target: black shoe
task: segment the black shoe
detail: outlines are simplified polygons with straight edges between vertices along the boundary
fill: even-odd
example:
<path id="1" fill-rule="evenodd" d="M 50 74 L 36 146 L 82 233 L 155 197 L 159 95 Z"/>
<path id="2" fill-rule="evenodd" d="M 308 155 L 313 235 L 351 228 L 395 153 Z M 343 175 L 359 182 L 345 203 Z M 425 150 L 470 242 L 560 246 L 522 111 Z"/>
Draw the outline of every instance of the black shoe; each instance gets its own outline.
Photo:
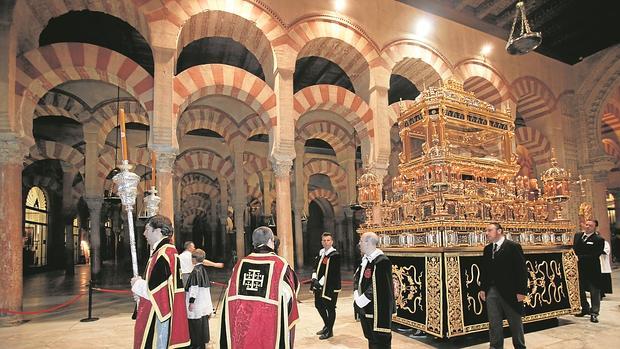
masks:
<path id="1" fill-rule="evenodd" d="M 325 326 L 324 328 L 320 330 L 317 333 L 316 331 L 316 335 L 323 335 L 327 330 L 327 329 Z"/>
<path id="2" fill-rule="evenodd" d="M 590 314 L 586 312 L 582 312 L 578 314 L 573 315 L 576 317 L 583 317 L 587 315 L 588 315 Z"/>
<path id="3" fill-rule="evenodd" d="M 597 315 L 591 315 L 590 320 L 593 323 L 598 323 L 599 321 Z"/>
<path id="4" fill-rule="evenodd" d="M 326 331 L 326 332 L 322 334 L 319 338 L 321 340 L 323 340 L 333 337 L 333 332 L 331 331 Z"/>

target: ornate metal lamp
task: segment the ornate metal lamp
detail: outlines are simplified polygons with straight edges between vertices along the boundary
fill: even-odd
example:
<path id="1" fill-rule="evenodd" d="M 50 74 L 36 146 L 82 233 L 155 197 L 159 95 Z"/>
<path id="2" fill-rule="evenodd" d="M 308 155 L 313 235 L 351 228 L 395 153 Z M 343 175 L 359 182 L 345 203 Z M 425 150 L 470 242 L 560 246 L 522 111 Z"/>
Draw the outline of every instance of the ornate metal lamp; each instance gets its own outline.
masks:
<path id="1" fill-rule="evenodd" d="M 141 177 L 129 170 L 133 167 L 125 159 L 123 162 L 120 166 L 121 172 L 114 176 L 113 179 L 117 186 L 122 205 L 124 206 L 127 212 L 127 221 L 129 230 L 130 246 L 132 261 L 133 276 L 139 276 L 138 272 L 136 248 L 133 219 L 133 210 L 137 195 L 137 187 Z"/>
<path id="2" fill-rule="evenodd" d="M 548 202 L 552 204 L 552 208 L 554 212 L 554 221 L 562 221 L 566 220 L 562 215 L 562 206 L 561 204 L 569 200 L 570 196 L 570 173 L 563 168 L 559 167 L 558 163 L 556 159 L 554 150 L 552 148 L 552 154 L 551 161 L 552 167 L 545 171 L 541 177 L 543 184 L 543 198 Z"/>
<path id="3" fill-rule="evenodd" d="M 542 42 L 542 34 L 539 32 L 532 32 L 526 17 L 525 8 L 523 1 L 519 1 L 516 5 L 516 11 L 511 30 L 506 46 L 507 52 L 512 55 L 523 55 L 537 48 Z M 518 21 L 520 24 L 520 33 L 515 38 L 515 31 Z"/>

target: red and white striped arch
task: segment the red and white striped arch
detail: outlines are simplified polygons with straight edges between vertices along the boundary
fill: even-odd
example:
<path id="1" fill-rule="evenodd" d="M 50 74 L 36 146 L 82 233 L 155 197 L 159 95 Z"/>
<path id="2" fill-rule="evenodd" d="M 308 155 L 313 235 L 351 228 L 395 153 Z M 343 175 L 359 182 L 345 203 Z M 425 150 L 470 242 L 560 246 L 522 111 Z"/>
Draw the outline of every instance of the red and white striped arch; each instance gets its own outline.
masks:
<path id="1" fill-rule="evenodd" d="M 327 201 L 331 204 L 332 208 L 334 208 L 338 207 L 338 195 L 332 191 L 328 189 L 322 188 L 318 188 L 313 190 L 308 193 L 308 202 L 312 202 L 313 200 L 321 198 L 326 200 Z"/>
<path id="2" fill-rule="evenodd" d="M 464 81 L 463 87 L 467 91 L 473 92 L 476 97 L 481 100 L 485 101 L 489 103 L 497 108 L 501 105 L 502 98 L 499 92 L 491 82 L 481 77 L 475 76 L 471 77 Z"/>
<path id="3" fill-rule="evenodd" d="M 614 103 L 607 103 L 603 109 L 602 123 L 601 128 L 601 133 L 603 137 L 615 139 L 620 139 L 620 108 Z"/>
<path id="4" fill-rule="evenodd" d="M 551 145 L 547 138 L 537 129 L 529 127 L 520 127 L 515 130 L 516 144 L 521 145 L 527 149 L 531 158 L 536 166 L 546 164 L 550 161 L 551 153 Z"/>
<path id="5" fill-rule="evenodd" d="M 311 159 L 304 163 L 304 182 L 308 183 L 311 175 L 318 174 L 322 174 L 328 176 L 333 186 L 345 196 L 347 192 L 347 174 L 336 162 L 324 159 Z"/>
<path id="6" fill-rule="evenodd" d="M 504 78 L 494 69 L 485 63 L 477 60 L 466 60 L 457 64 L 454 70 L 456 77 L 463 81 L 465 90 L 474 92 L 477 98 L 485 101 L 497 107 L 503 102 L 511 99 L 510 90 L 509 86 Z"/>
<path id="7" fill-rule="evenodd" d="M 117 151 L 111 147 L 107 147 L 99 153 L 97 176 L 102 180 L 106 178 L 110 172 L 112 170 L 121 163 L 121 160 L 116 159 Z M 142 148 L 128 147 L 128 159 L 130 164 L 134 165 L 138 164 L 150 168 L 150 162 L 151 158 L 149 148 Z"/>
<path id="8" fill-rule="evenodd" d="M 607 155 L 613 156 L 617 164 L 620 160 L 620 146 L 613 140 L 608 138 L 604 138 L 602 141 L 604 150 Z"/>
<path id="9" fill-rule="evenodd" d="M 348 148 L 354 147 L 353 135 L 338 124 L 324 120 L 317 120 L 302 125 L 297 131 L 298 140 L 304 143 L 309 139 L 316 138 L 323 140 L 329 144 L 337 154 Z"/>
<path id="10" fill-rule="evenodd" d="M 268 83 L 273 87 L 274 53 L 270 40 L 256 23 L 249 20 L 235 13 L 213 10 L 198 13 L 192 16 L 184 23 L 179 36 L 177 44 L 177 58 L 181 54 L 182 49 L 194 41 L 204 38 L 213 37 L 224 37 L 229 38 L 239 43 L 245 47 L 256 57 L 262 68 Z M 286 34 L 281 30 L 279 36 Z M 272 37 L 274 41 L 278 37 Z"/>
<path id="11" fill-rule="evenodd" d="M 235 121 L 234 118 L 225 112 L 216 108 L 209 106 L 200 105 L 186 109 L 181 115 L 178 122 L 177 131 L 178 139 L 190 131 L 200 129 L 207 129 L 219 133 L 228 144 L 239 135 L 238 126 Z"/>
<path id="12" fill-rule="evenodd" d="M 537 119 L 549 114 L 555 109 L 556 99 L 553 93 L 545 83 L 535 77 L 525 76 L 517 79 L 512 83 L 511 88 L 512 94 L 516 101 L 517 107 L 517 112 L 526 122 Z"/>
<path id="13" fill-rule="evenodd" d="M 262 80 L 245 70 L 232 66 L 220 64 L 208 64 L 191 67 L 175 77 L 173 83 L 174 87 L 173 102 L 174 114 L 178 117 L 192 102 L 209 95 L 224 95 L 237 99 L 256 111 L 265 125 L 276 126 L 276 97 L 272 89 Z"/>
<path id="14" fill-rule="evenodd" d="M 177 157 L 175 164 L 175 171 L 179 176 L 194 170 L 205 169 L 229 178 L 233 175 L 234 167 L 230 157 L 224 158 L 220 155 L 209 150 L 203 149 L 193 149 L 184 152 Z"/>
<path id="15" fill-rule="evenodd" d="M 219 197 L 219 189 L 213 183 L 205 182 L 193 182 L 183 186 L 181 192 L 182 197 L 185 198 L 193 194 L 198 193 L 204 193 L 208 195 L 213 198 Z"/>
<path id="16" fill-rule="evenodd" d="M 364 71 L 384 64 L 376 44 L 367 36 L 363 32 L 349 24 L 334 17 L 320 16 L 305 18 L 291 25 L 288 33 L 292 45 L 299 53 L 297 59 L 307 56 L 319 56 L 330 60 L 339 65 L 349 76 L 353 80 Z"/>
<path id="17" fill-rule="evenodd" d="M 295 121 L 306 113 L 315 110 L 324 110 L 331 111 L 341 116 L 357 130 L 360 139 L 369 138 L 374 138 L 373 119 L 373 112 L 367 103 L 355 94 L 339 86 L 322 84 L 307 87 L 295 93 L 293 103 Z"/>
<path id="18" fill-rule="evenodd" d="M 87 10 L 106 13 L 119 19 L 129 24 L 135 29 L 149 42 L 150 40 L 150 30 L 147 19 L 139 8 L 141 3 L 146 1 L 127 1 L 109 0 L 87 1 L 47 0 L 43 2 L 39 0 L 23 0 L 17 2 L 16 7 L 22 7 L 20 13 L 22 17 L 14 19 L 18 27 L 18 52 L 25 52 L 38 47 L 40 34 L 52 18 L 58 17 L 72 11 L 76 11 Z"/>
<path id="19" fill-rule="evenodd" d="M 266 157 L 260 156 L 254 153 L 248 152 L 243 153 L 243 158 L 244 166 L 243 164 L 245 178 L 248 178 L 250 175 L 261 172 L 269 168 L 269 163 Z"/>
<path id="20" fill-rule="evenodd" d="M 62 116 L 81 122 L 80 117 L 80 113 L 88 107 L 78 99 L 63 93 L 54 91 L 49 91 L 39 100 L 35 108 L 33 119 L 40 117 L 51 116 Z"/>
<path id="21" fill-rule="evenodd" d="M 192 17 L 204 12 L 222 12 L 233 13 L 251 23 L 275 46 L 286 43 L 286 33 L 283 22 L 278 17 L 273 10 L 269 9 L 262 1 L 257 2 L 240 0 L 200 0 L 166 1 L 163 5 L 157 0 L 140 0 L 147 14 L 147 16 L 151 22 L 166 20 L 179 27 L 187 25 L 187 21 Z M 242 31 L 239 35 L 247 33 Z M 219 18 L 216 24 L 220 24 Z M 193 35 L 198 35 L 201 31 Z"/>
<path id="22" fill-rule="evenodd" d="M 99 144 L 104 144 L 107 137 L 112 130 L 118 126 L 118 116 L 117 101 L 110 101 L 98 107 L 93 113 L 92 120 L 98 127 L 98 135 L 97 137 Z M 136 123 L 150 126 L 149 118 L 146 112 L 138 102 L 134 100 L 124 100 L 118 103 L 119 108 L 123 108 L 125 112 L 125 119 L 126 123 Z"/>
<path id="23" fill-rule="evenodd" d="M 259 134 L 269 134 L 268 127 L 264 123 L 262 119 L 256 114 L 248 115 L 238 122 L 239 134 L 240 136 L 245 137 L 245 139 L 251 138 L 253 136 Z"/>
<path id="24" fill-rule="evenodd" d="M 61 143 L 52 141 L 38 140 L 30 149 L 30 154 L 26 159 L 25 164 L 28 165 L 36 161 L 48 159 L 54 159 L 62 161 L 72 166 L 76 170 L 83 173 L 84 171 L 84 155 L 76 149 L 68 145 Z"/>
<path id="25" fill-rule="evenodd" d="M 127 57 L 109 49 L 93 45 L 81 43 L 58 43 L 32 50 L 19 57 L 17 61 L 16 86 L 16 102 L 22 119 L 32 120 L 33 112 L 38 101 L 51 89 L 65 82 L 79 80 L 95 80 L 107 82 L 121 87 L 140 102 L 142 106 L 149 114 L 153 110 L 153 77 L 136 63 Z"/>
<path id="26" fill-rule="evenodd" d="M 412 40 L 401 40 L 388 45 L 382 50 L 381 55 L 391 73 L 400 75 L 408 79 L 421 91 L 424 85 L 429 86 L 435 86 L 441 80 L 445 81 L 452 76 L 452 66 L 447 59 L 436 50 L 426 44 Z"/>

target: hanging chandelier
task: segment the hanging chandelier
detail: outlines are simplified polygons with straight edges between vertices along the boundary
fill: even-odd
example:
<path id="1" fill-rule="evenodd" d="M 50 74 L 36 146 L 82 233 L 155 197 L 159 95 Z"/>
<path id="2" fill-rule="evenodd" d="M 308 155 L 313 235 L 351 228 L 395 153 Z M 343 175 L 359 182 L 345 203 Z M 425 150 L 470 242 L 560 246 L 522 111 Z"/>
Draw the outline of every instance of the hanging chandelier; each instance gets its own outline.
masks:
<path id="1" fill-rule="evenodd" d="M 523 1 L 519 1 L 516 5 L 516 10 L 510 34 L 506 46 L 507 52 L 512 55 L 523 55 L 537 48 L 542 42 L 542 36 L 541 32 L 532 32 L 526 17 L 525 7 Z M 516 36 L 517 22 L 520 24 L 520 31 Z"/>

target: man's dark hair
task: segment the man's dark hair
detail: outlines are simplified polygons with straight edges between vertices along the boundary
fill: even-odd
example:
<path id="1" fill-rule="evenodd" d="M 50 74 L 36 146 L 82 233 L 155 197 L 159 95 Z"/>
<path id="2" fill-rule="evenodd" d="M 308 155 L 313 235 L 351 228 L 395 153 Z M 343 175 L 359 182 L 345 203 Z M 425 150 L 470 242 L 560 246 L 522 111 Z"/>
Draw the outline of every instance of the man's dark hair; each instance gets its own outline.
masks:
<path id="1" fill-rule="evenodd" d="M 497 231 L 501 230 L 503 234 L 503 229 L 500 223 L 496 222 L 493 222 L 491 223 L 490 224 L 495 226 L 496 230 L 499 230 Z"/>
<path id="2" fill-rule="evenodd" d="M 162 236 L 163 235 L 169 237 L 173 235 L 173 228 L 170 219 L 162 215 L 155 215 L 148 220 L 147 224 L 151 226 L 154 229 L 161 229 Z"/>
<path id="3" fill-rule="evenodd" d="M 324 234 L 323 232 L 321 236 L 322 238 L 325 237 L 331 237 L 333 241 L 333 237 L 332 233 L 328 232 L 324 232 Z"/>
<path id="4" fill-rule="evenodd" d="M 599 223 L 597 219 L 589 219 L 586 221 L 591 221 L 595 223 L 595 227 L 598 227 L 599 225 Z"/>
<path id="5" fill-rule="evenodd" d="M 193 241 L 186 241 L 184 244 L 184 249 L 186 250 L 191 246 L 189 245 L 194 244 Z"/>

